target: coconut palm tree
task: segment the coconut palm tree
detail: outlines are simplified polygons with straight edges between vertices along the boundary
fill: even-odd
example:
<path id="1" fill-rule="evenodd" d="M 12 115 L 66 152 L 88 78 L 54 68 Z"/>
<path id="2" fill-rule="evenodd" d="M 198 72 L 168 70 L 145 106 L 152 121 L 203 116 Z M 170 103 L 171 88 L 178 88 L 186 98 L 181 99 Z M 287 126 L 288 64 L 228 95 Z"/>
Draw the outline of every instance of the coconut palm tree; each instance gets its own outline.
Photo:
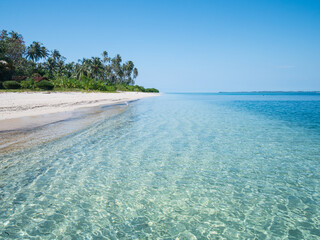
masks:
<path id="1" fill-rule="evenodd" d="M 139 69 L 135 68 L 133 70 L 133 77 L 134 79 L 137 78 L 138 74 L 138 70 Z"/>
<path id="2" fill-rule="evenodd" d="M 104 81 L 111 81 L 112 67 L 110 65 L 106 65 L 104 68 L 104 72 L 103 77 L 104 75 Z"/>
<path id="3" fill-rule="evenodd" d="M 64 61 L 63 60 L 59 60 L 56 64 L 57 64 L 57 70 L 59 74 L 63 74 L 63 73 L 65 69 Z"/>
<path id="4" fill-rule="evenodd" d="M 91 60 L 89 59 L 83 58 L 82 60 L 78 60 L 79 63 L 75 65 L 76 71 L 76 78 L 79 80 L 84 76 L 90 77 L 91 73 L 90 68 L 91 64 Z"/>
<path id="5" fill-rule="evenodd" d="M 52 51 L 51 57 L 57 62 L 59 61 L 62 56 L 61 55 L 59 51 L 55 49 L 55 50 Z"/>
<path id="6" fill-rule="evenodd" d="M 122 59 L 120 55 L 118 54 L 117 53 L 116 57 L 111 60 L 111 66 L 114 73 L 114 75 L 118 77 L 117 82 L 120 83 L 122 82 L 123 72 L 121 65 Z"/>
<path id="7" fill-rule="evenodd" d="M 70 62 L 72 63 L 67 63 L 65 66 L 66 73 L 68 77 L 70 77 L 74 74 L 75 70 L 75 67 L 74 62 Z"/>
<path id="8" fill-rule="evenodd" d="M 132 72 L 134 68 L 134 65 L 132 61 L 128 61 L 128 62 L 122 65 L 122 69 L 124 74 L 124 82 L 127 84 L 131 84 L 132 82 L 132 77 L 131 79 Z"/>
<path id="9" fill-rule="evenodd" d="M 106 51 L 105 50 L 102 54 L 103 58 L 103 62 L 106 63 L 110 63 L 111 59 L 108 55 L 108 52 Z"/>
<path id="10" fill-rule="evenodd" d="M 91 72 L 94 77 L 96 80 L 103 75 L 103 65 L 100 58 L 98 57 L 92 57 L 90 68 L 91 68 Z"/>
<path id="11" fill-rule="evenodd" d="M 50 77 L 53 76 L 53 72 L 55 71 L 56 65 L 56 64 L 53 58 L 49 57 L 46 62 L 45 64 L 45 68 L 48 70 Z"/>
<path id="12" fill-rule="evenodd" d="M 12 31 L 8 34 L 10 34 L 12 40 L 23 40 L 23 39 L 22 35 L 17 32 Z"/>
<path id="13" fill-rule="evenodd" d="M 27 58 L 28 58 L 35 62 L 43 58 L 46 58 L 48 55 L 48 51 L 41 43 L 37 42 L 34 41 L 27 49 L 27 54 L 26 52 Z"/>

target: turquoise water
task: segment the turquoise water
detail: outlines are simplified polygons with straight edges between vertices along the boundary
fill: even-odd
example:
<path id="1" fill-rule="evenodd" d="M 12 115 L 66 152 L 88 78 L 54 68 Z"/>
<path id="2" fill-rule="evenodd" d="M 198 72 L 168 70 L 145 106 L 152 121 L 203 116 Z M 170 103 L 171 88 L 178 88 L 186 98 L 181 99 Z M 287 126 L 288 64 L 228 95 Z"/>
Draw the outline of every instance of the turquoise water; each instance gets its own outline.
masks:
<path id="1" fill-rule="evenodd" d="M 320 239 L 320 95 L 234 95 L 212 94 L 166 94 L 160 97 L 145 99 L 131 104 L 125 112 L 109 118 L 100 119 L 82 130 L 44 145 L 1 156 L 0 167 L 0 238 L 5 239 Z"/>

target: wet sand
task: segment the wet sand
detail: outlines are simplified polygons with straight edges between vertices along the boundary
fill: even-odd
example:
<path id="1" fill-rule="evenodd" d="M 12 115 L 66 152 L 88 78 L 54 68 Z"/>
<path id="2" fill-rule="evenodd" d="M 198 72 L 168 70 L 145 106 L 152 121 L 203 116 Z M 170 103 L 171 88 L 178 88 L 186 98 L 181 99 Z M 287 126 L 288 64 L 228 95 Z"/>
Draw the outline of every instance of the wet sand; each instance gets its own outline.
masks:
<path id="1" fill-rule="evenodd" d="M 68 135 L 83 129 L 89 125 L 106 118 L 112 117 L 114 115 L 119 114 L 126 110 L 129 106 L 125 104 L 121 104 L 117 105 L 113 105 L 109 107 L 94 107 L 77 109 L 72 111 L 48 114 L 4 120 L 0 121 L 0 154 L 4 154 L 18 151 L 26 148 L 30 148 Z"/>

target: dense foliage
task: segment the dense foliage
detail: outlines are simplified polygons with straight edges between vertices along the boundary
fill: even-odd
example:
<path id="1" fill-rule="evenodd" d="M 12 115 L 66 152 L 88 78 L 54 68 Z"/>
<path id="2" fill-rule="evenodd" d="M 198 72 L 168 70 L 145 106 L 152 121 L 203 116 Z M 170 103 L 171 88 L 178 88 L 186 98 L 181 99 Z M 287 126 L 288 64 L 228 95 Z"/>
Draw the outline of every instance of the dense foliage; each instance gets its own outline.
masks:
<path id="1" fill-rule="evenodd" d="M 16 81 L 6 81 L 4 82 L 3 83 L 3 87 L 6 89 L 19 89 L 21 87 L 20 83 L 19 83 Z"/>
<path id="2" fill-rule="evenodd" d="M 45 90 L 52 90 L 54 88 L 54 84 L 51 82 L 47 80 L 43 80 L 39 82 L 35 85 L 40 89 Z"/>
<path id="3" fill-rule="evenodd" d="M 22 89 L 44 89 L 41 84 L 47 84 L 40 82 L 46 81 L 56 89 L 78 89 L 108 91 L 131 91 L 160 92 L 155 88 L 145 89 L 140 86 L 134 85 L 138 74 L 138 70 L 132 61 L 123 62 L 119 54 L 112 58 L 109 56 L 107 51 L 102 52 L 102 57 L 83 58 L 76 63 L 74 62 L 66 62 L 66 58 L 62 56 L 58 50 L 48 51 L 44 45 L 38 42 L 33 42 L 30 46 L 26 46 L 21 34 L 13 31 L 9 33 L 5 30 L 2 30 L 0 36 L 0 86 L 4 86 L 4 81 L 16 80 Z"/>

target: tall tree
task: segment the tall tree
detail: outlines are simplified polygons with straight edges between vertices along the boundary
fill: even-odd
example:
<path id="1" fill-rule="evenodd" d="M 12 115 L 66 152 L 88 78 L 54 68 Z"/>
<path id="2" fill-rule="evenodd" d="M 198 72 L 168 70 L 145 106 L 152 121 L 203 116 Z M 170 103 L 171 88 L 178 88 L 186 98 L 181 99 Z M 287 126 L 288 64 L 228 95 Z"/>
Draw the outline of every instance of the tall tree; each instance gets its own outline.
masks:
<path id="1" fill-rule="evenodd" d="M 48 56 L 48 51 L 41 43 L 37 42 L 34 41 L 27 49 L 27 57 L 33 61 L 36 62 L 39 60 Z"/>
<path id="2" fill-rule="evenodd" d="M 138 70 L 139 69 L 135 68 L 133 70 L 133 77 L 134 79 L 137 78 L 138 74 Z"/>
<path id="3" fill-rule="evenodd" d="M 66 63 L 65 68 L 67 77 L 72 77 L 72 76 L 75 71 L 75 66 L 74 62 L 72 62 L 67 64 Z"/>
<path id="4" fill-rule="evenodd" d="M 0 60 L 5 60 L 10 62 L 10 60 L 15 68 L 20 68 L 24 62 L 23 55 L 25 51 L 25 46 L 22 35 L 18 33 L 13 31 L 8 34 L 6 30 L 2 30 L 1 34 L 0 35 Z"/>
<path id="5" fill-rule="evenodd" d="M 62 56 L 61 55 L 59 51 L 55 49 L 55 50 L 52 51 L 51 57 L 57 62 L 59 61 Z"/>
<path id="6" fill-rule="evenodd" d="M 9 33 L 12 40 L 23 40 L 23 39 L 22 35 L 17 32 L 12 31 Z"/>
<path id="7" fill-rule="evenodd" d="M 91 75 L 90 69 L 91 61 L 90 59 L 83 58 L 82 60 L 78 60 L 78 65 L 77 63 L 75 67 L 76 69 L 76 77 L 77 79 L 81 79 L 84 76 L 90 77 Z"/>
<path id="8" fill-rule="evenodd" d="M 134 69 L 134 65 L 132 61 L 128 61 L 128 62 L 122 65 L 122 67 L 125 79 L 124 80 L 126 84 L 132 84 L 132 77 L 131 77 L 133 69 Z"/>
<path id="9" fill-rule="evenodd" d="M 115 75 L 116 77 L 117 75 L 117 82 L 120 83 L 122 82 L 123 73 L 121 65 L 122 59 L 120 55 L 118 54 L 117 53 L 116 57 L 111 60 L 111 66 L 113 71 Z"/>
<path id="10" fill-rule="evenodd" d="M 106 64 L 106 63 L 110 63 L 111 58 L 108 56 L 108 52 L 106 51 L 105 50 L 102 54 L 103 58 L 103 62 Z"/>
<path id="11" fill-rule="evenodd" d="M 103 75 L 103 65 L 100 58 L 98 57 L 93 57 L 90 63 L 91 72 L 93 76 L 96 80 Z"/>
<path id="12" fill-rule="evenodd" d="M 49 57 L 44 65 L 45 65 L 45 67 L 47 70 L 49 74 L 49 77 L 53 77 L 53 73 L 55 72 L 56 68 L 56 64 L 55 60 L 51 57 Z"/>
<path id="13" fill-rule="evenodd" d="M 64 75 L 65 71 L 65 65 L 63 60 L 59 60 L 57 63 L 57 71 L 59 75 Z"/>

